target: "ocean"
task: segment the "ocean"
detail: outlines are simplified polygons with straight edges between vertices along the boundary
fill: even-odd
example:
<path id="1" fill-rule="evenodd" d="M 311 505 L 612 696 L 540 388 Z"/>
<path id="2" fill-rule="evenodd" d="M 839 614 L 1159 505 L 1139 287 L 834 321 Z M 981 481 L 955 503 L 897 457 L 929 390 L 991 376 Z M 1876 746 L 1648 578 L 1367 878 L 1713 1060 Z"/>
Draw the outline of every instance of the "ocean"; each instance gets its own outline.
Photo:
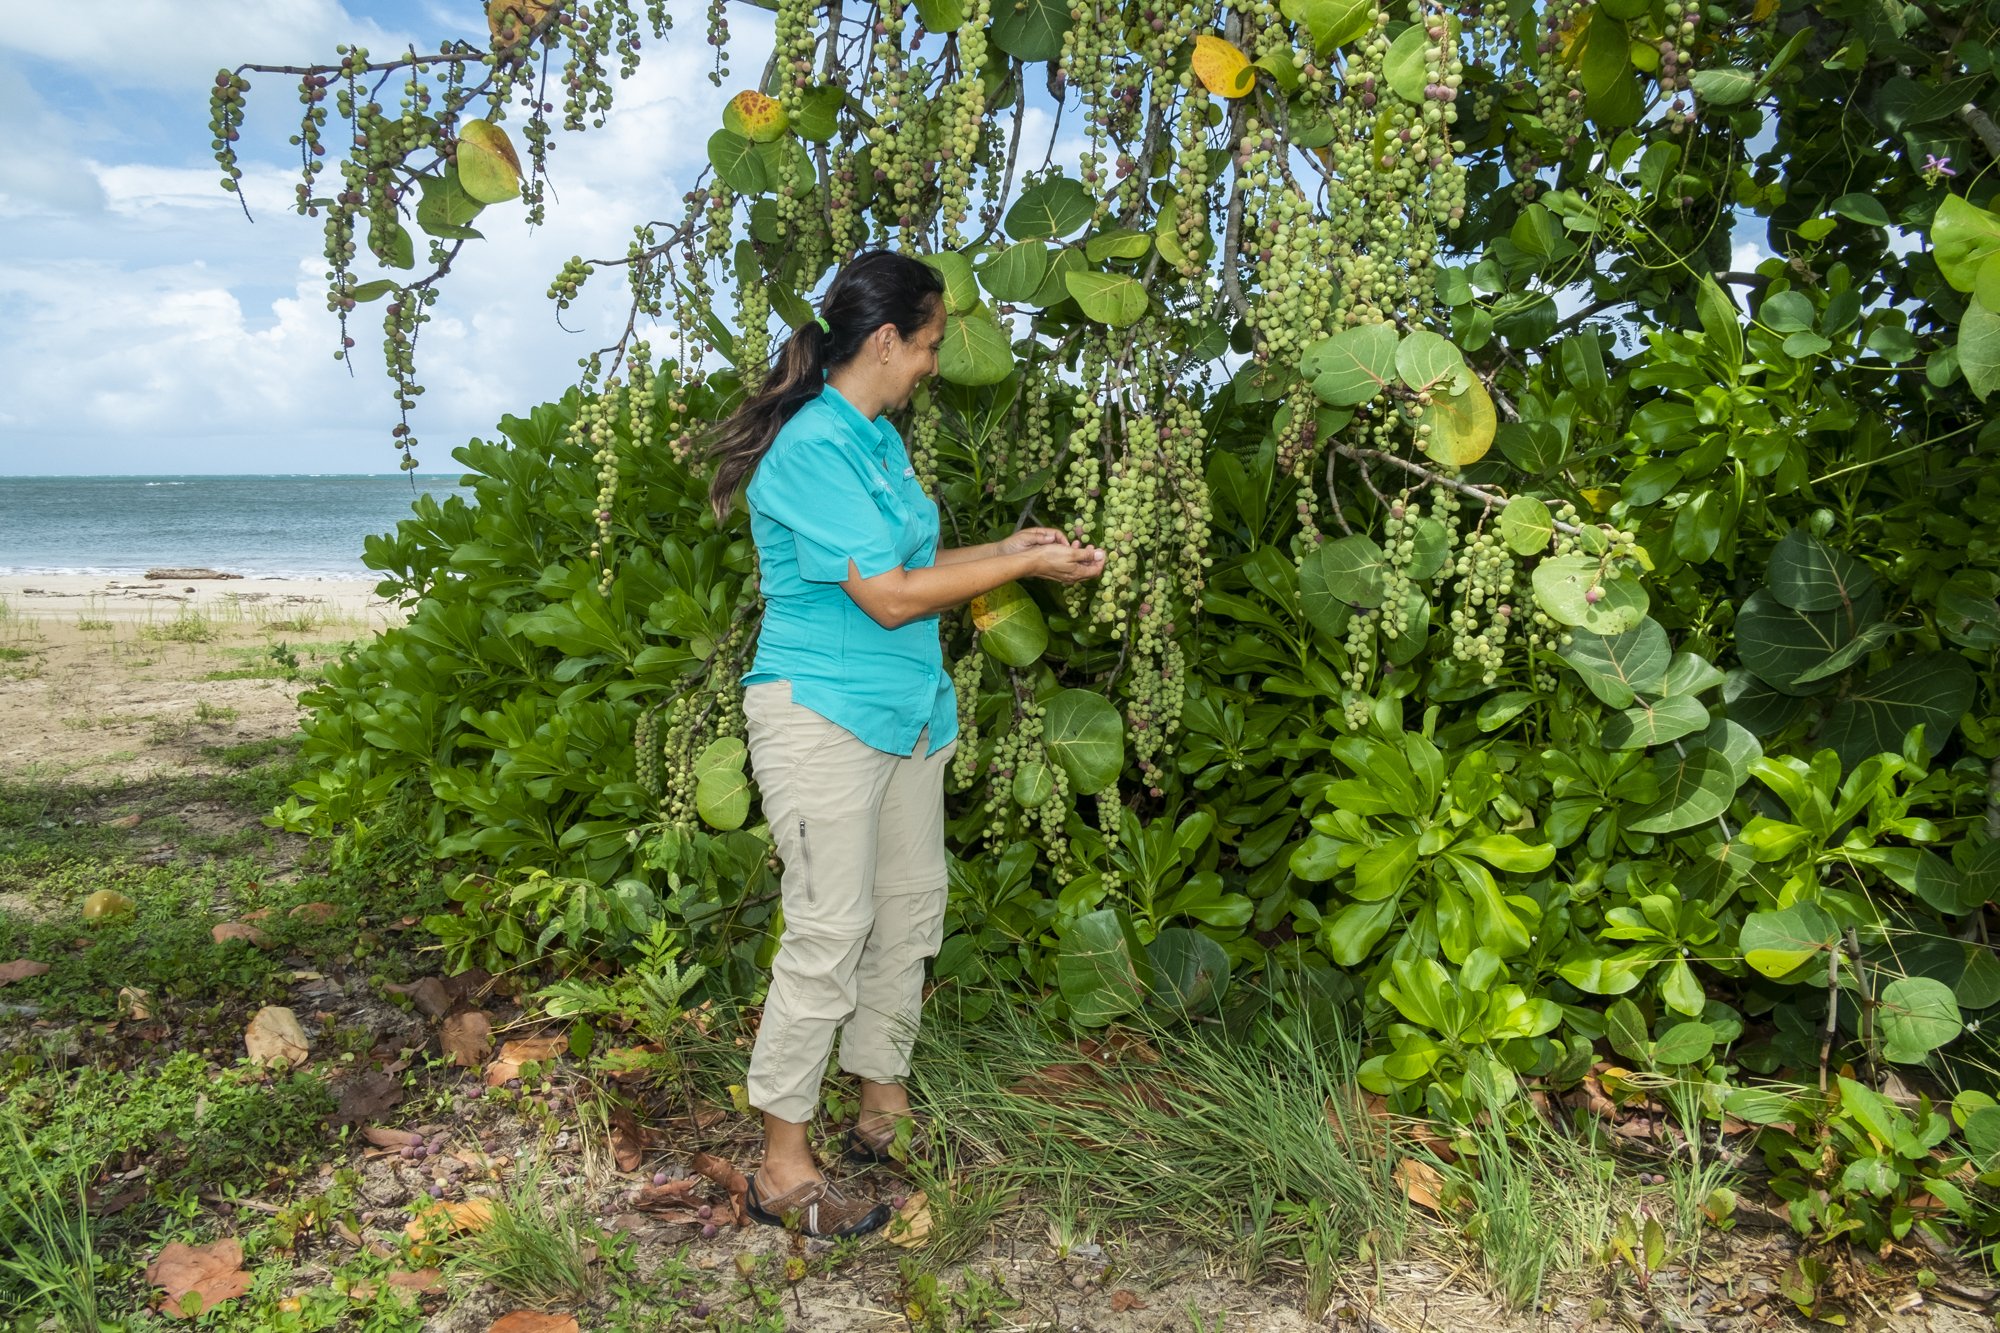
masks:
<path id="1" fill-rule="evenodd" d="M 0 477 L 0 574 L 138 574 L 155 567 L 205 567 L 249 577 L 358 578 L 374 576 L 360 561 L 366 535 L 391 532 L 421 491 L 439 498 L 471 492 L 457 484 L 461 473 L 386 475 Z"/>

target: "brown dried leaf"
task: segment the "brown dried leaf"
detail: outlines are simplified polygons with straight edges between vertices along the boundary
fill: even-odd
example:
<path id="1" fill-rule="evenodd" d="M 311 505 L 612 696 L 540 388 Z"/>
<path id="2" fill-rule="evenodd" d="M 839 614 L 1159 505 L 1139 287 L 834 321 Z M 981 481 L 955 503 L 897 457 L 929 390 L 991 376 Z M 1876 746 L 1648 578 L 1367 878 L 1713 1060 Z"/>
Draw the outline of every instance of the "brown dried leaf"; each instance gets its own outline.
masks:
<path id="1" fill-rule="evenodd" d="M 410 1131 L 370 1125 L 362 1126 L 363 1136 L 374 1146 L 387 1149 L 398 1149 L 404 1146 L 412 1146 L 422 1141 L 420 1136 Z"/>
<path id="2" fill-rule="evenodd" d="M 292 918 L 305 920 L 315 924 L 323 924 L 332 920 L 338 913 L 337 907 L 329 902 L 315 901 L 297 905 L 290 909 L 287 915 Z"/>
<path id="3" fill-rule="evenodd" d="M 483 1229 L 490 1222 L 493 1209 L 492 1201 L 484 1198 L 460 1202 L 445 1200 L 425 1202 L 417 1207 L 416 1215 L 405 1227 L 405 1235 L 419 1243 L 462 1231 L 471 1232 Z"/>
<path id="4" fill-rule="evenodd" d="M 386 1275 L 386 1285 L 419 1293 L 443 1290 L 443 1276 L 440 1270 L 433 1267 L 412 1271 L 393 1271 Z"/>
<path id="5" fill-rule="evenodd" d="M 22 958 L 0 965 L 0 986 L 47 973 L 51 965 Z"/>
<path id="6" fill-rule="evenodd" d="M 547 1036 L 506 1042 L 500 1048 L 496 1059 L 487 1069 L 485 1081 L 488 1086 L 497 1086 L 520 1076 L 520 1067 L 528 1061 L 543 1061 L 555 1058 L 568 1049 L 568 1039 L 564 1036 Z"/>
<path id="7" fill-rule="evenodd" d="M 211 934 L 214 941 L 219 944 L 238 939 L 243 940 L 261 949 L 270 947 L 271 941 L 267 934 L 256 926 L 239 922 L 225 922 L 212 927 Z"/>
<path id="8" fill-rule="evenodd" d="M 691 1176 L 662 1184 L 641 1186 L 633 1195 L 633 1206 L 651 1211 L 680 1209 L 690 1201 L 699 1182 Z M 686 1220 L 695 1220 L 696 1214 L 692 1211 L 688 1211 Z"/>
<path id="9" fill-rule="evenodd" d="M 128 985 L 119 987 L 117 994 L 122 1018 L 128 1018 L 134 1021 L 144 1021 L 152 1017 L 151 1002 L 149 994 L 145 990 Z"/>
<path id="10" fill-rule="evenodd" d="M 573 1316 L 523 1311 L 517 1311 L 503 1316 L 490 1325 L 487 1333 L 579 1333 L 579 1324 Z"/>
<path id="11" fill-rule="evenodd" d="M 492 1049 L 491 1024 L 489 1016 L 482 1011 L 473 1010 L 451 1015 L 445 1019 L 440 1035 L 441 1048 L 452 1064 L 470 1068 L 477 1067 Z"/>
<path id="12" fill-rule="evenodd" d="M 384 1071 L 368 1071 L 346 1081 L 342 1087 L 332 1124 L 357 1124 L 382 1117 L 402 1102 L 404 1093 L 400 1082 L 392 1075 Z"/>
<path id="13" fill-rule="evenodd" d="M 1130 1311 L 1147 1309 L 1146 1303 L 1130 1290 L 1120 1288 L 1112 1292 L 1110 1302 L 1113 1313 L 1124 1313 Z"/>
<path id="14" fill-rule="evenodd" d="M 159 1308 L 175 1317 L 192 1317 L 248 1292 L 252 1282 L 251 1274 L 242 1270 L 242 1250 L 237 1240 L 225 1238 L 202 1246 L 190 1246 L 180 1243 L 168 1244 L 145 1271 L 147 1281 L 165 1292 Z"/>
<path id="15" fill-rule="evenodd" d="M 734 1223 L 740 1226 L 746 1224 L 748 1216 L 746 1202 L 748 1183 L 746 1177 L 728 1161 L 708 1153 L 696 1153 L 690 1162 L 690 1169 L 728 1192 Z"/>
<path id="16" fill-rule="evenodd" d="M 908 1248 L 920 1246 L 926 1241 L 931 1225 L 931 1217 L 926 1194 L 920 1190 L 909 1195 L 904 1204 L 888 1222 L 885 1233 L 892 1243 Z"/>
<path id="17" fill-rule="evenodd" d="M 1440 1196 L 1444 1183 L 1436 1169 L 1413 1158 L 1402 1158 L 1394 1169 L 1394 1176 L 1410 1200 L 1434 1212 L 1441 1212 Z"/>
<path id="18" fill-rule="evenodd" d="M 620 1172 L 631 1172 L 638 1169 L 644 1158 L 644 1135 L 630 1108 L 620 1105 L 614 1107 L 609 1117 L 611 1143 L 617 1168 Z"/>
<path id="19" fill-rule="evenodd" d="M 427 1017 L 440 1019 L 451 1007 L 451 999 L 442 981 L 436 977 L 425 977 L 416 982 L 408 992 L 416 1008 Z"/>
<path id="20" fill-rule="evenodd" d="M 266 1006 L 255 1014 L 246 1029 L 245 1044 L 247 1053 L 252 1060 L 260 1063 L 277 1062 L 293 1067 L 303 1064 L 310 1056 L 310 1044 L 293 1011 L 283 1006 Z"/>

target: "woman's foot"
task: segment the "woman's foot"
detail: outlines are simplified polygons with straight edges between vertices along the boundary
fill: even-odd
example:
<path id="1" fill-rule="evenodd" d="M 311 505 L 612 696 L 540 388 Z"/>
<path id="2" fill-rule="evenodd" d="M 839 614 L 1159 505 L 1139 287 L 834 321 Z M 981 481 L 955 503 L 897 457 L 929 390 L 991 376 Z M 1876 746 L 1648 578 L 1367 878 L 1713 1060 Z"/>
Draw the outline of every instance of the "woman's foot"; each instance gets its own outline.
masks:
<path id="1" fill-rule="evenodd" d="M 760 1183 L 762 1172 L 749 1178 L 745 1203 L 752 1219 L 814 1237 L 852 1237 L 878 1230 L 893 1215 L 889 1204 L 853 1198 L 825 1179 L 808 1181 L 782 1193 L 765 1189 Z"/>

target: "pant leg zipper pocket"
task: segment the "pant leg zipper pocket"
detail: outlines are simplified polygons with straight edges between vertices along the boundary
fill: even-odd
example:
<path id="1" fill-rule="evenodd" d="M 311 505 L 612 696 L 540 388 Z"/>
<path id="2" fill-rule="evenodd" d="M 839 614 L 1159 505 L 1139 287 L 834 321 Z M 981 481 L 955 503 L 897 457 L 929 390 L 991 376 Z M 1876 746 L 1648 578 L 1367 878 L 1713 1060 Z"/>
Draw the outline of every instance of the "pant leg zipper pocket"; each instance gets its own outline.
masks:
<path id="1" fill-rule="evenodd" d="M 810 904 L 814 902 L 813 883 L 811 875 L 807 836 L 807 822 L 802 816 L 798 822 L 800 873 L 803 880 L 806 900 Z"/>

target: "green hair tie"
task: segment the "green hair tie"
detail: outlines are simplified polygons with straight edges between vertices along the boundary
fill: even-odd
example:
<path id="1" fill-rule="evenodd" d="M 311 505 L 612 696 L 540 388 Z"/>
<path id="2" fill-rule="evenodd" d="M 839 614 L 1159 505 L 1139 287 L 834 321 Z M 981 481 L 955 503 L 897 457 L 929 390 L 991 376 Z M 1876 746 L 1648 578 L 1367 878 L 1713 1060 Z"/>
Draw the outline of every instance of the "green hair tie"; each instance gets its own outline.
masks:
<path id="1" fill-rule="evenodd" d="M 815 321 L 824 333 L 830 335 L 831 330 L 827 320 L 823 315 L 815 315 Z"/>

